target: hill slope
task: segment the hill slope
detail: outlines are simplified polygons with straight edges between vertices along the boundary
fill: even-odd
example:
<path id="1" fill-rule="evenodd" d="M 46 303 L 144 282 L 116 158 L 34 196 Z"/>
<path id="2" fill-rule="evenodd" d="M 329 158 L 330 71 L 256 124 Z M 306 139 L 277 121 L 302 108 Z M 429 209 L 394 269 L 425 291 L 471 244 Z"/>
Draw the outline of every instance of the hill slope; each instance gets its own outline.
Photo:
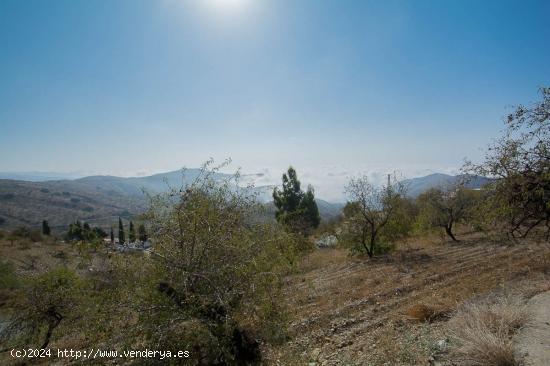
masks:
<path id="1" fill-rule="evenodd" d="M 0 228 L 11 229 L 21 226 L 40 228 L 42 220 L 47 220 L 54 231 L 64 231 L 68 224 L 78 219 L 105 228 L 116 223 L 119 217 L 129 219 L 143 212 L 147 207 L 147 199 L 144 192 L 154 194 L 167 191 L 171 187 L 179 187 L 196 179 L 200 172 L 200 169 L 187 169 L 184 176 L 181 171 L 176 171 L 144 177 L 127 178 L 111 176 L 91 176 L 73 180 L 61 180 L 36 182 L 4 179 L 0 179 Z M 330 219 L 339 215 L 342 205 L 317 200 L 322 219 Z M 271 185 L 252 188 L 258 195 L 258 199 L 268 205 L 268 213 L 272 189 Z M 220 179 L 229 177 L 228 175 L 217 173 L 213 178 Z"/>

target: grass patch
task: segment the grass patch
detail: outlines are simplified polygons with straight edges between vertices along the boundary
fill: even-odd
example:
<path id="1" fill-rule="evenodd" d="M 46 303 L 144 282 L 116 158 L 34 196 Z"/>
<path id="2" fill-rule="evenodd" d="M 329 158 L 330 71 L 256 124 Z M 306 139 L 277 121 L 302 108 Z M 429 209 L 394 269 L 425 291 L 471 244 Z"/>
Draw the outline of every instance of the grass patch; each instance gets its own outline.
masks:
<path id="1" fill-rule="evenodd" d="M 523 299 L 518 296 L 503 296 L 494 299 L 481 302 L 473 302 L 467 303 L 460 307 L 450 323 L 451 331 L 451 336 L 456 346 L 452 348 L 451 356 L 456 363 L 463 365 L 482 366 L 516 366 L 520 364 L 514 355 L 512 344 L 512 335 L 529 320 L 529 314 Z"/>

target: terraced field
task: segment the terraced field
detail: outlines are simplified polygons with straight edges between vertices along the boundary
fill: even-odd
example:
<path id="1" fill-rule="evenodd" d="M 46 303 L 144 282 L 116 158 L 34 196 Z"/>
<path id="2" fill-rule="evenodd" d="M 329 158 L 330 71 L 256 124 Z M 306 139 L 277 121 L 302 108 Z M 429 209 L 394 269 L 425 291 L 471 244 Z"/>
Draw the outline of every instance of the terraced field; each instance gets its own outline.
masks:
<path id="1" fill-rule="evenodd" d="M 348 257 L 345 251 L 338 249 L 317 250 L 305 261 L 302 273 L 290 279 L 286 290 L 294 321 L 290 329 L 294 336 L 293 340 L 282 349 L 273 351 L 271 358 L 285 364 L 285 354 L 291 354 L 302 362 L 315 362 L 322 365 L 337 365 L 341 364 L 368 365 L 428 364 L 427 358 L 434 352 L 433 343 L 445 336 L 444 318 L 430 323 L 413 321 L 409 315 L 412 308 L 423 305 L 449 312 L 460 302 L 510 284 L 545 278 L 550 272 L 550 245 L 531 242 L 502 245 L 492 244 L 480 239 L 472 239 L 456 244 L 447 243 L 423 248 L 418 245 L 399 250 L 392 255 L 373 259 Z"/>

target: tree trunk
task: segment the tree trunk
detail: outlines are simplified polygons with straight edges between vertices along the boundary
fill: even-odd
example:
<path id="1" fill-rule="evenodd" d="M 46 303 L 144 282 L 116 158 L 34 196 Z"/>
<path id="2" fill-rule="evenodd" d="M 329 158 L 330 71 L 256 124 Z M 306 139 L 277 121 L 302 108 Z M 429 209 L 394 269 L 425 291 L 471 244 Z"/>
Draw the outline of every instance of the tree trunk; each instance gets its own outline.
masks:
<path id="1" fill-rule="evenodd" d="M 452 224 L 450 224 L 445 227 L 446 234 L 455 242 L 459 242 L 458 241 L 452 232 Z"/>
<path id="2" fill-rule="evenodd" d="M 49 322 L 47 331 L 43 345 L 42 344 L 41 349 L 45 349 L 48 345 L 50 341 L 53 331 L 59 324 L 61 321 L 63 317 L 53 309 L 49 309 L 48 312 L 49 318 Z"/>

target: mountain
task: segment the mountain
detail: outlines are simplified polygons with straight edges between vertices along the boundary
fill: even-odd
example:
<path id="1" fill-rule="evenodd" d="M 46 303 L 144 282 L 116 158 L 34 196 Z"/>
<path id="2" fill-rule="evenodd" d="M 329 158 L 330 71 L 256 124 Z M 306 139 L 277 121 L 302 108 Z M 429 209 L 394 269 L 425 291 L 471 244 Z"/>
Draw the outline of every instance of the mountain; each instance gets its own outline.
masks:
<path id="1" fill-rule="evenodd" d="M 38 182 L 56 180 L 70 179 L 74 179 L 82 177 L 83 175 L 79 173 L 70 173 L 48 172 L 0 172 L 0 179 L 20 180 L 25 181 Z"/>
<path id="2" fill-rule="evenodd" d="M 34 181 L 7 179 L 0 179 L 0 228 L 11 229 L 19 226 L 40 227 L 42 220 L 47 220 L 54 231 L 65 231 L 68 224 L 78 219 L 105 228 L 116 223 L 119 217 L 128 220 L 145 211 L 148 204 L 145 192 L 152 194 L 165 192 L 171 188 L 176 188 L 191 182 L 200 175 L 200 169 L 187 169 L 184 174 L 180 170 L 143 177 L 92 176 L 70 180 L 56 180 Z M 321 217 L 328 220 L 337 216 L 341 211 L 341 205 L 317 200 Z M 268 205 L 271 200 L 273 186 L 252 187 L 252 193 L 257 194 L 258 200 Z M 231 176 L 223 173 L 214 173 L 214 179 L 223 179 Z M 248 189 L 243 187 L 234 189 Z"/>
<path id="3" fill-rule="evenodd" d="M 458 175 L 454 176 L 440 173 L 436 173 L 421 177 L 409 179 L 403 181 L 407 188 L 407 195 L 414 198 L 432 188 L 440 188 L 444 189 L 458 183 L 463 180 L 466 182 L 465 187 L 473 189 L 479 189 L 493 181 L 492 179 L 475 175 Z"/>

